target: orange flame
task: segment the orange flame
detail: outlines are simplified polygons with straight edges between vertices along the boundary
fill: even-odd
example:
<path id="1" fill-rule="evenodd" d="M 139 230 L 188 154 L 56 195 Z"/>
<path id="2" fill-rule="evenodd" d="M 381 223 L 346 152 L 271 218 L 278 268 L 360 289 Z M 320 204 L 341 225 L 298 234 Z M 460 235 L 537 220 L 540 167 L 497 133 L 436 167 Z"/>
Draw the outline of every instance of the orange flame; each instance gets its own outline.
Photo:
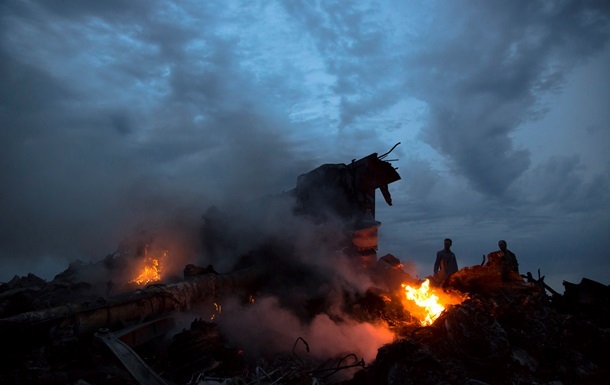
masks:
<path id="1" fill-rule="evenodd" d="M 466 298 L 463 295 L 438 292 L 430 288 L 430 283 L 427 278 L 417 289 L 405 284 L 402 284 L 405 290 L 405 300 L 403 304 L 407 309 L 411 315 L 418 319 L 423 326 L 431 325 L 440 315 L 448 305 L 460 303 Z"/>
<path id="2" fill-rule="evenodd" d="M 222 306 L 219 304 L 215 302 L 213 304 L 215 309 L 215 313 L 211 315 L 211 316 L 210 320 L 213 321 L 216 317 L 216 316 L 221 314 L 222 312 Z"/>
<path id="3" fill-rule="evenodd" d="M 145 266 L 140 274 L 135 278 L 128 283 L 135 283 L 139 285 L 145 285 L 151 282 L 159 281 L 161 278 L 160 271 L 160 267 L 159 260 L 155 259 L 149 258 L 150 264 Z"/>

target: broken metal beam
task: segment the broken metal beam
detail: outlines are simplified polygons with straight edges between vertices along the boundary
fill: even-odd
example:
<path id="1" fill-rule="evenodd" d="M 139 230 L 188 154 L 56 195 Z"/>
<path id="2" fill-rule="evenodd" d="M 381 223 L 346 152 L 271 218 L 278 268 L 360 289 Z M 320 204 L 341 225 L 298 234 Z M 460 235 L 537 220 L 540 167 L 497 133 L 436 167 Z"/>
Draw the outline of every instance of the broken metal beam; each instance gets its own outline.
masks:
<path id="1" fill-rule="evenodd" d="M 192 305 L 209 299 L 213 300 L 223 294 L 234 292 L 250 287 L 260 278 L 260 272 L 249 268 L 226 275 L 208 274 L 186 277 L 183 281 L 167 285 L 151 285 L 143 289 L 114 296 L 108 299 L 101 299 L 93 303 L 69 303 L 56 307 L 26 312 L 0 320 L 1 337 L 34 340 L 49 337 L 50 332 L 61 330 L 64 334 L 68 332 L 74 335 L 92 334 L 102 327 L 112 331 L 139 324 L 162 316 L 174 311 L 184 311 L 189 309 Z"/>
<path id="2" fill-rule="evenodd" d="M 167 385 L 167 383 L 151 368 L 144 362 L 140 356 L 136 353 L 126 344 L 106 328 L 101 328 L 95 335 L 95 339 L 109 349 L 112 354 L 116 357 L 138 383 L 142 385 Z"/>

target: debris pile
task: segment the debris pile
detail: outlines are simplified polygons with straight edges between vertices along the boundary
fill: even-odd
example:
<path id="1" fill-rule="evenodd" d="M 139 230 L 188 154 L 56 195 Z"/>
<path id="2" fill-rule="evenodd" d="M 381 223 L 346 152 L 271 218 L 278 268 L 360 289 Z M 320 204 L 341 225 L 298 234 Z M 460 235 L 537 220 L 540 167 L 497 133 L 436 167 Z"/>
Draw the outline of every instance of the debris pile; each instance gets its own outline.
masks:
<path id="1" fill-rule="evenodd" d="M 430 326 L 405 330 L 398 340 L 381 348 L 375 361 L 349 381 L 349 385 L 380 384 L 554 384 L 606 384 L 610 376 L 610 324 L 609 309 L 610 287 L 585 279 L 578 285 L 565 282 L 566 291 L 564 295 L 548 296 L 541 282 L 501 282 L 493 271 L 480 266 L 460 270 L 450 282 L 470 290 L 470 299 L 449 308 Z"/>
<path id="2" fill-rule="evenodd" d="M 457 305 L 450 305 L 430 326 L 420 326 L 405 310 L 399 312 L 387 297 L 393 294 L 373 288 L 346 305 L 346 312 L 359 320 L 386 322 L 396 334 L 395 342 L 380 347 L 376 359 L 370 363 L 351 353 L 323 361 L 309 358 L 309 342 L 298 336 L 290 354 L 279 354 L 273 357 L 250 357 L 238 346 L 230 346 L 214 322 L 199 318 L 192 321 L 190 328 L 176 332 L 173 317 L 176 311 L 184 312 L 191 302 L 214 300 L 222 293 L 234 292 L 251 284 L 251 272 L 238 278 L 219 275 L 210 268 L 186 267 L 184 281 L 166 285 L 156 285 L 124 294 L 135 305 L 135 320 L 122 313 L 124 326 L 112 322 L 114 307 L 125 305 L 114 297 L 101 302 L 67 303 L 55 308 L 35 309 L 52 289 L 61 292 L 66 285 L 78 291 L 78 282 L 70 282 L 69 277 L 76 277 L 77 263 L 58 276 L 61 283 L 45 281 L 33 275 L 14 279 L 0 286 L 2 309 L 0 331 L 5 342 L 0 363 L 0 382 L 10 384 L 145 384 L 153 377 L 158 384 L 212 384 L 216 383 L 289 384 L 322 384 L 341 383 L 346 385 L 389 384 L 603 384 L 610 376 L 610 322 L 609 287 L 586 278 L 579 284 L 565 282 L 565 294 L 548 294 L 542 280 L 504 282 L 496 272 L 483 266 L 466 267 L 453 275 L 444 290 L 461 289 L 469 298 Z M 152 305 L 159 297 L 166 298 L 165 308 Z M 82 293 L 69 299 L 83 298 Z M 215 291 L 216 297 L 205 297 Z"/>

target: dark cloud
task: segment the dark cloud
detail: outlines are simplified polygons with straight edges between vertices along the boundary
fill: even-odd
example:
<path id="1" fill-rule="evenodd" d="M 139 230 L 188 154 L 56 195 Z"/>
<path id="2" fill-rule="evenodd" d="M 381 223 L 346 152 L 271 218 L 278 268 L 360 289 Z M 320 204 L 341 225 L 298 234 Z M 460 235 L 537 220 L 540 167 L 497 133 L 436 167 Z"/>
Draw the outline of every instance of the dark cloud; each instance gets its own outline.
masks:
<path id="1" fill-rule="evenodd" d="M 102 2 L 97 2 L 93 0 L 87 0 L 83 1 L 73 0 L 62 1 L 58 0 L 52 0 L 48 1 L 36 1 L 30 6 L 35 10 L 39 8 L 41 13 L 46 12 L 53 14 L 72 19 L 77 19 L 81 17 L 86 17 L 117 18 L 123 15 L 127 17 L 131 17 L 138 15 L 146 14 L 156 7 L 160 5 L 158 2 L 152 1 L 136 0 L 125 3 L 119 0 L 113 0 Z"/>
<path id="2" fill-rule="evenodd" d="M 531 204 L 541 207 L 545 206 L 559 213 L 566 215 L 577 213 L 595 213 L 610 205 L 610 174 L 595 174 L 588 176 L 586 168 L 582 163 L 578 154 L 569 156 L 554 156 L 542 164 L 536 167 L 532 172 L 531 177 L 522 188 L 528 188 L 530 192 L 529 197 Z"/>
<path id="3" fill-rule="evenodd" d="M 500 197 L 511 184 L 529 168 L 530 162 L 528 150 L 515 148 L 510 134 L 535 111 L 540 94 L 558 89 L 573 66 L 604 47 L 608 38 L 608 12 L 600 13 L 603 4 L 582 2 L 550 3 L 525 1 L 499 4 L 479 4 L 464 11 L 464 4 L 448 6 L 437 22 L 449 25 L 459 25 L 459 29 L 439 29 L 422 44 L 418 44 L 419 53 L 406 63 L 407 68 L 418 75 L 407 82 L 408 88 L 430 104 L 431 120 L 422 137 L 448 158 L 455 172 L 466 177 L 477 191 Z"/>
<path id="4" fill-rule="evenodd" d="M 291 2 L 283 4 L 291 16 L 303 23 L 308 34 L 310 34 L 324 58 L 327 71 L 337 78 L 332 89 L 340 98 L 340 115 L 339 128 L 351 127 L 358 119 L 369 116 L 397 102 L 399 91 L 395 86 L 395 80 L 400 74 L 397 70 L 398 56 L 393 54 L 388 46 L 387 29 L 376 17 L 380 9 L 373 4 L 343 4 L 339 2 L 330 2 L 316 5 L 305 2 Z"/>
<path id="5" fill-rule="evenodd" d="M 133 3 L 124 8 L 115 5 L 53 4 L 8 4 L 8 12 L 2 19 L 2 29 L 12 31 L 14 35 L 2 39 L 0 74 L 4 84 L 0 92 L 3 164 L 11 165 L 1 170 L 3 184 L 0 253 L 4 266 L 12 266 L 19 257 L 34 261 L 57 257 L 59 266 L 68 259 L 97 259 L 114 250 L 121 239 L 140 229 L 168 226 L 175 222 L 192 224 L 192 231 L 196 231 L 202 212 L 213 203 L 251 199 L 273 191 L 292 188 L 300 170 L 278 128 L 287 123 L 270 108 L 259 101 L 263 100 L 250 75 L 241 68 L 239 53 L 231 39 L 218 38 L 214 29 L 200 31 L 157 17 L 162 8 Z M 186 46 L 196 38 L 207 42 L 198 61 L 188 54 Z M 48 61 L 39 61 L 45 54 Z"/>
<path id="6" fill-rule="evenodd" d="M 574 149 L 558 146 L 564 139 L 547 128 L 554 141 L 536 148 L 528 143 L 530 123 L 549 124 L 544 119 L 557 108 L 552 96 L 564 93 L 574 71 L 607 50 L 610 12 L 604 1 L 535 1 L 440 3 L 251 2 L 245 5 L 186 2 L 4 1 L 0 7 L 0 128 L 3 193 L 0 197 L 0 257 L 7 272 L 20 260 L 51 267 L 53 259 L 95 258 L 113 250 L 120 239 L 136 229 L 160 226 L 166 220 L 187 232 L 211 204 L 229 205 L 294 188 L 297 176 L 325 163 L 342 163 L 388 149 L 399 140 L 404 142 L 392 153 L 403 179 L 391 186 L 395 206 L 378 208 L 384 250 L 426 266 L 431 251 L 440 248 L 438 240 L 450 235 L 464 259 L 477 263 L 481 253 L 496 245 L 497 238 L 507 238 L 527 261 L 527 249 L 540 250 L 559 233 L 558 252 L 586 238 L 590 255 L 610 246 L 598 230 L 589 233 L 601 237 L 594 241 L 564 218 L 587 222 L 594 229 L 608 228 L 608 157 L 599 144 L 608 136 L 604 112 L 573 126 Z M 572 91 L 570 111 L 577 121 L 585 106 L 602 104 L 607 91 L 601 90 L 591 96 L 588 89 Z"/>

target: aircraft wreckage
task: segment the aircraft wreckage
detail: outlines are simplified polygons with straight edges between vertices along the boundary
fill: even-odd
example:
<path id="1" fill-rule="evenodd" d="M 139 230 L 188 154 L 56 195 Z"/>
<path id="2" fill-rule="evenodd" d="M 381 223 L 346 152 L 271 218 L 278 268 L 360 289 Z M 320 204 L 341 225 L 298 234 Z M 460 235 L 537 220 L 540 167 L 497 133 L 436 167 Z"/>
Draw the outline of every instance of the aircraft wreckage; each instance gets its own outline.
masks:
<path id="1" fill-rule="evenodd" d="M 381 223 L 375 219 L 375 192 L 378 188 L 387 204 L 393 204 L 388 185 L 401 179 L 395 168 L 385 159 L 388 154 L 373 154 L 347 164 L 326 164 L 298 177 L 296 188 L 279 196 L 290 201 L 294 213 L 318 225 L 339 217 L 341 236 L 334 240 L 358 271 L 370 277 L 373 287 L 344 297 L 341 314 L 361 323 L 382 324 L 394 334 L 394 341 L 378 347 L 377 359 L 369 363 L 351 351 L 335 358 L 313 359 L 307 354 L 316 348 L 300 335 L 294 336 L 294 346 L 281 356 L 250 359 L 240 346 L 228 343 L 214 320 L 222 313 L 222 301 L 231 295 L 252 304 L 260 293 L 299 284 L 299 279 L 320 282 L 324 279 L 307 274 L 300 265 L 290 266 L 285 258 L 292 258 L 290 245 L 270 241 L 244 254 L 228 273 L 220 274 L 212 266 L 202 267 L 187 263 L 179 275 L 165 276 L 162 267 L 168 251 L 149 250 L 146 244 L 117 252 L 96 263 L 75 262 L 49 283 L 31 274 L 0 284 L 0 384 L 311 384 L 341 383 L 346 384 L 603 384 L 610 378 L 610 287 L 584 278 L 580 285 L 566 282 L 563 296 L 545 284 L 543 277 L 534 278 L 531 273 L 505 280 L 500 272 L 487 265 L 465 267 L 449 278 L 443 288 L 430 286 L 430 281 L 415 279 L 403 271 L 399 260 L 390 254 L 377 258 L 377 232 Z M 205 214 L 201 233 L 208 253 L 218 252 L 218 245 L 232 242 L 222 230 L 223 214 L 215 209 Z M 290 303 L 304 320 L 329 310 L 323 289 L 313 292 L 303 291 L 303 301 Z M 177 320 L 194 315 L 188 328 L 179 328 Z M 202 303 L 210 312 L 201 312 Z M 339 325 L 346 320 L 334 320 Z"/>

